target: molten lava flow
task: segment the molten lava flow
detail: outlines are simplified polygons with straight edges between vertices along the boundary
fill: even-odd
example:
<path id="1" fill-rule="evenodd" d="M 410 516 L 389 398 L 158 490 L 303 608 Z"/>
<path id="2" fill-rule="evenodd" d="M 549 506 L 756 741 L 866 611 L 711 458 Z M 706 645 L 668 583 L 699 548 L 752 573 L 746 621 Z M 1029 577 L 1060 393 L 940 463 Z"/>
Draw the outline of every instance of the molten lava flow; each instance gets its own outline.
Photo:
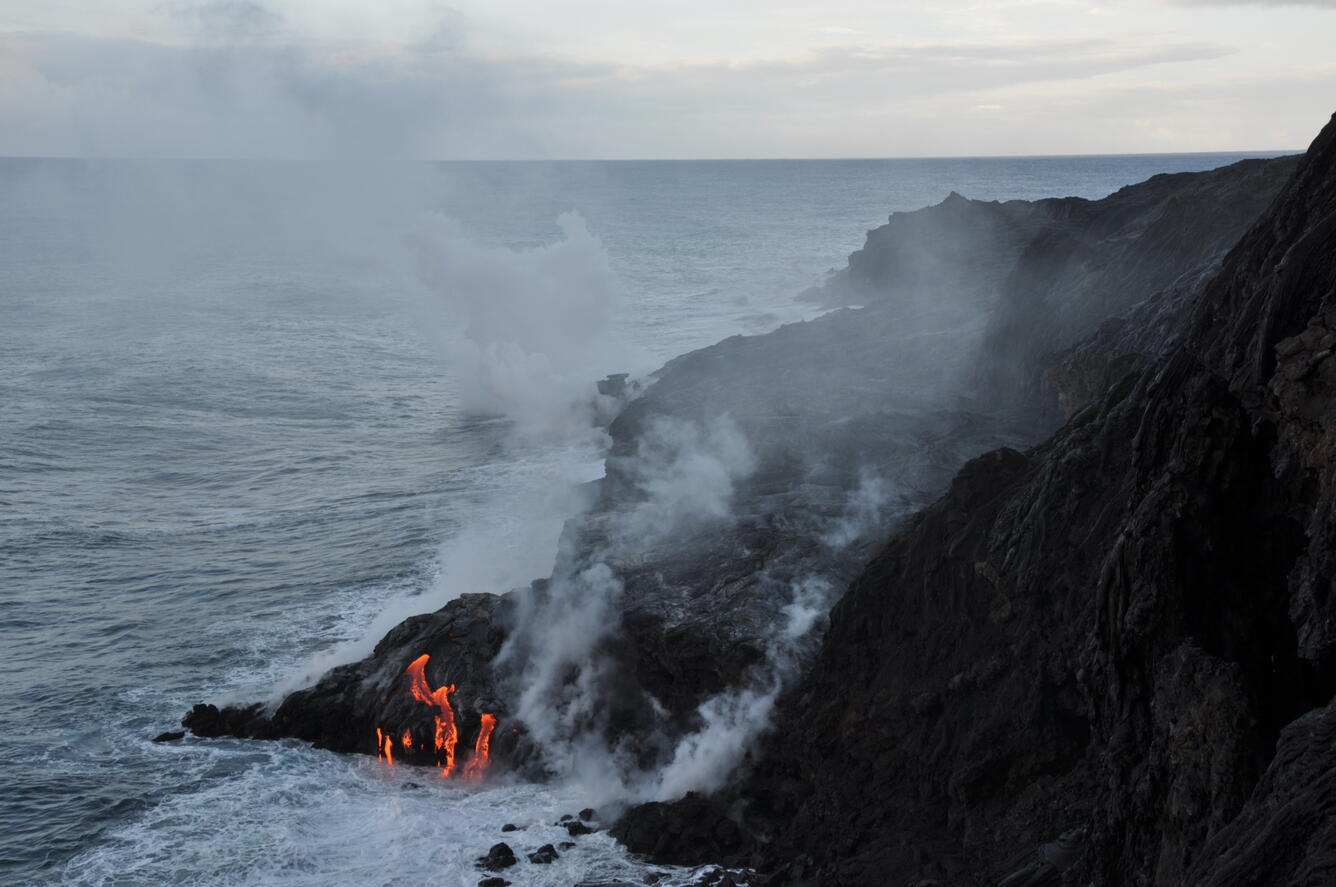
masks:
<path id="1" fill-rule="evenodd" d="M 481 717 L 481 724 L 480 731 L 476 740 L 473 755 L 466 765 L 464 771 L 464 777 L 471 779 L 481 779 L 490 763 L 490 738 L 496 723 L 496 717 L 489 713 L 483 713 Z"/>
<path id="2" fill-rule="evenodd" d="M 441 775 L 446 778 L 454 774 L 459 733 L 449 695 L 458 688 L 451 683 L 432 690 L 425 677 L 425 667 L 430 658 L 429 654 L 423 654 L 411 663 L 404 672 L 409 676 L 409 691 L 415 699 L 435 708 L 435 745 L 438 763 L 442 765 Z M 484 713 L 481 717 L 481 724 L 472 755 L 462 771 L 463 777 L 480 780 L 490 764 L 490 739 L 497 722 L 494 714 Z M 394 736 L 389 732 L 376 727 L 377 756 L 393 767 Z M 413 751 L 415 746 L 412 731 L 405 728 L 398 741 L 403 751 Z"/>
<path id="3" fill-rule="evenodd" d="M 455 763 L 455 751 L 458 740 L 458 732 L 453 709 L 449 701 L 449 694 L 457 689 L 452 683 L 432 690 L 425 677 L 424 670 L 430 656 L 424 653 L 409 665 L 405 673 L 410 676 L 410 691 L 413 697 L 426 704 L 434 706 L 438 709 L 435 719 L 435 746 L 438 752 L 438 761 L 443 765 L 441 776 L 448 777 L 453 772 Z"/>

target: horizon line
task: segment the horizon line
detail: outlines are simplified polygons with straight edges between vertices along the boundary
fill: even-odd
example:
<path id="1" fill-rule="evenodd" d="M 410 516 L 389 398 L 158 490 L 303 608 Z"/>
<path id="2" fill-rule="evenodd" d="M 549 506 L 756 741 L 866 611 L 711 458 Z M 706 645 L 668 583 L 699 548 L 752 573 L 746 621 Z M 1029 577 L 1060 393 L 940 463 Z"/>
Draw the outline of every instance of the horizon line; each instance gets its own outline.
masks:
<path id="1" fill-rule="evenodd" d="M 943 160 L 1036 159 L 1081 159 L 1085 158 L 1232 155 L 1245 154 L 1278 156 L 1306 153 L 1307 147 L 1276 149 L 1217 149 L 1197 151 L 1151 151 L 1094 153 L 918 155 L 792 157 L 788 156 L 756 157 L 588 157 L 520 158 L 450 158 L 401 160 L 397 162 L 417 164 L 449 164 L 592 163 L 793 162 L 829 162 Z M 345 160 L 337 157 L 218 157 L 99 155 L 92 156 L 59 154 L 47 155 L 0 154 L 0 161 L 32 161 L 238 163 L 303 163 Z M 352 162 L 367 159 L 353 157 Z"/>

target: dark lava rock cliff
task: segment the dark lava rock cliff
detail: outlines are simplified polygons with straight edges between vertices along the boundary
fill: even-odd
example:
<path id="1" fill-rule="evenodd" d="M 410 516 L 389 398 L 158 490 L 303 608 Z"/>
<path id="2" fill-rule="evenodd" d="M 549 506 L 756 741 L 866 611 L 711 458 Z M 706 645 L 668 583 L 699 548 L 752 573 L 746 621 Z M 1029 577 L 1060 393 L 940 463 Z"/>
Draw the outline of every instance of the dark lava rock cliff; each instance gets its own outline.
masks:
<path id="1" fill-rule="evenodd" d="M 1245 161 L 1207 173 L 1159 176 L 1100 200 L 981 203 L 954 195 L 934 208 L 893 216 L 827 289 L 828 302 L 861 304 L 762 336 L 733 338 L 669 362 L 611 424 L 606 476 L 591 488 L 591 508 L 569 521 L 553 576 L 504 595 L 472 594 L 394 628 L 367 659 L 338 668 L 272 707 L 198 705 L 184 723 L 199 736 L 297 737 L 339 751 L 376 753 L 379 729 L 399 741 L 396 758 L 431 764 L 436 712 L 411 693 L 407 666 L 425 653 L 427 689 L 456 685 L 451 701 L 461 755 L 481 739 L 485 714 L 497 717 L 492 752 L 500 763 L 542 776 L 554 738 L 524 718 L 535 694 L 614 746 L 633 749 L 639 768 L 660 767 L 701 720 L 700 705 L 722 693 L 774 685 L 775 639 L 787 606 L 815 588 L 824 605 L 843 593 L 892 530 L 951 486 L 951 491 L 875 559 L 842 602 L 816 671 L 789 703 L 769 756 L 746 794 L 748 828 L 728 829 L 718 814 L 719 854 L 819 874 L 824 883 L 884 883 L 883 862 L 901 872 L 987 871 L 998 851 L 1052 838 L 1092 819 L 1099 775 L 1078 769 L 1107 714 L 1090 707 L 1091 688 L 1129 673 L 1084 655 L 1080 585 L 1127 503 L 1150 495 L 1139 487 L 1100 487 L 1140 454 L 1139 407 L 1161 354 L 1180 341 L 1183 322 L 1229 247 L 1271 201 L 1298 161 Z M 1238 582 L 1279 569 L 1303 535 L 1290 512 L 1259 510 L 1223 491 L 1180 529 L 1203 534 L 1241 508 L 1252 523 L 1221 544 L 1231 559 L 1196 565 L 1202 581 Z M 1307 671 L 1285 659 L 1275 685 L 1299 695 L 1266 712 L 1282 724 L 1305 706 Z M 1058 442 L 1020 454 L 1092 398 L 1056 440 L 1086 440 L 1048 469 L 1045 454 L 1070 451 Z M 1010 834 L 993 814 L 1012 816 L 1013 792 L 1034 804 L 1024 835 Z M 1008 491 L 1034 476 L 1055 477 L 1018 505 Z M 990 701 L 995 720 L 963 707 L 956 727 L 954 705 L 976 697 Z M 1265 461 L 1264 443 L 1230 443 Z M 1187 417 L 1185 401 L 1165 408 L 1166 421 Z M 996 695 L 997 682 L 1014 682 L 1019 696 Z M 1121 400 L 1099 400 L 1111 379 Z M 1248 415 L 1228 420 L 1257 434 Z M 1055 548 L 1073 563 L 1049 562 Z M 1217 458 L 1220 471 L 1243 470 Z"/>
<path id="2" fill-rule="evenodd" d="M 1334 120 L 1319 136 L 1282 192 L 1181 311 L 1172 336 L 1134 327 L 1166 316 L 1152 305 L 1125 320 L 1126 336 L 1100 332 L 1070 354 L 1077 360 L 1116 341 L 1171 341 L 1162 358 L 1133 361 L 1046 442 L 1026 452 L 1003 448 L 975 459 L 871 561 L 833 610 L 822 647 L 807 677 L 784 699 L 777 722 L 743 786 L 710 802 L 742 828 L 701 844 L 703 855 L 759 864 L 776 884 L 1320 885 L 1336 883 L 1336 340 L 1336 124 Z M 633 811 L 617 830 L 633 846 L 646 818 L 669 831 L 674 804 Z M 698 823 L 702 798 L 681 803 L 685 816 Z M 652 850 L 682 860 L 692 856 L 672 843 Z"/>
<path id="3" fill-rule="evenodd" d="M 935 207 L 892 216 L 818 296 L 831 304 L 862 303 L 762 336 L 732 338 L 669 362 L 644 394 L 622 411 L 610 428 L 613 444 L 595 506 L 568 527 L 573 551 L 599 553 L 625 581 L 620 607 L 630 670 L 642 689 L 685 720 L 704 699 L 737 683 L 748 667 L 764 659 L 776 613 L 796 580 L 819 575 L 839 594 L 893 525 L 937 497 L 964 461 L 995 446 L 1028 446 L 1056 427 L 1062 414 L 1110 371 L 1155 358 L 1168 346 L 1178 314 L 1294 171 L 1297 157 L 1245 161 L 1207 172 L 1156 176 L 1097 201 L 1078 198 L 992 203 L 952 195 Z M 727 525 L 695 522 L 661 538 L 612 551 L 605 541 L 646 498 L 637 485 L 657 424 L 705 427 L 722 416 L 746 439 L 755 462 L 747 476 L 736 479 Z M 885 496 L 877 520 L 860 527 L 848 544 L 828 544 L 857 509 L 850 504 L 871 477 Z M 1085 388 L 1049 367 L 1076 365 L 1057 353 L 1099 330 L 1106 336 L 1083 351 Z M 1125 311 L 1148 312 L 1154 306 L 1156 324 L 1119 318 Z M 1015 329 L 1027 330 L 1023 349 Z"/>

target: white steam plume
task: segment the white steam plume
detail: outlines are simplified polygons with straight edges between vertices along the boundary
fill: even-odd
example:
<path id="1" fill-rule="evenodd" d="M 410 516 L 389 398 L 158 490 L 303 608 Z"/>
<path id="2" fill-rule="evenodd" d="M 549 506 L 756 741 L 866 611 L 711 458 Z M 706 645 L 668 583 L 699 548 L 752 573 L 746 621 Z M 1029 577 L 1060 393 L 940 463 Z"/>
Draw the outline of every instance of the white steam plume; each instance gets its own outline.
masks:
<path id="1" fill-rule="evenodd" d="M 697 710 L 704 726 L 679 740 L 670 762 L 661 770 L 637 786 L 638 800 L 673 800 L 691 791 L 711 792 L 723 787 L 742 762 L 746 753 L 769 726 L 774 704 L 795 675 L 804 650 L 812 642 L 811 631 L 827 612 L 831 588 L 824 579 L 809 578 L 793 585 L 793 600 L 782 610 L 783 622 L 770 644 L 764 663 L 753 673 L 751 686 L 726 691 L 704 702 Z"/>
<path id="2" fill-rule="evenodd" d="M 883 528 L 886 521 L 888 508 L 895 492 L 894 484 L 865 466 L 860 469 L 858 485 L 850 495 L 845 504 L 844 513 L 834 521 L 822 536 L 823 543 L 832 549 L 841 550 Z"/>
<path id="3" fill-rule="evenodd" d="M 415 307 L 421 331 L 440 346 L 466 410 L 510 418 L 506 439 L 508 460 L 526 467 L 519 491 L 474 513 L 440 549 L 440 572 L 425 593 L 392 599 L 359 639 L 314 658 L 274 690 L 279 695 L 311 683 L 329 668 L 368 655 L 385 632 L 407 617 L 434 610 L 467 592 L 502 592 L 553 573 L 560 531 L 565 519 L 588 504 L 580 485 L 595 478 L 607 436 L 596 423 L 614 407 L 595 385 L 600 376 L 634 363 L 609 328 L 619 292 L 606 252 L 578 215 L 566 214 L 557 219 L 564 238 L 533 250 L 485 246 L 471 239 L 456 222 L 433 212 L 407 240 L 421 277 Z M 596 639 L 594 621 L 616 622 L 607 608 L 607 589 L 595 570 L 552 582 L 552 598 L 544 613 L 558 628 Z M 544 670 L 579 657 L 581 649 L 560 647 L 564 636 L 560 629 L 547 635 Z M 540 673 L 535 686 L 548 687 L 552 682 Z"/>
<path id="4" fill-rule="evenodd" d="M 622 521 L 615 547 L 637 550 L 659 543 L 677 530 L 706 523 L 730 520 L 735 484 L 753 474 L 757 461 L 749 443 L 731 417 L 721 415 L 703 424 L 670 417 L 652 418 L 638 439 L 636 455 L 620 465 L 645 497 Z"/>
<path id="5" fill-rule="evenodd" d="M 754 472 L 755 459 L 746 438 L 726 415 L 703 423 L 659 417 L 647 425 L 640 439 L 637 455 L 619 464 L 643 498 L 617 518 L 618 526 L 593 552 L 565 551 L 558 559 L 558 567 L 544 593 L 524 611 L 496 663 L 498 667 L 516 669 L 520 694 L 515 714 L 527 727 L 551 770 L 579 782 L 590 795 L 609 800 L 628 796 L 628 780 L 644 778 L 633 773 L 623 749 L 610 748 L 603 739 L 608 688 L 615 681 L 614 665 L 600 649 L 619 629 L 619 602 L 624 588 L 610 564 L 636 555 L 681 529 L 731 522 L 734 485 Z"/>
<path id="6" fill-rule="evenodd" d="M 603 376 L 629 368 L 631 355 L 610 333 L 610 322 L 619 300 L 619 287 L 603 246 L 577 213 L 565 213 L 556 220 L 563 237 L 547 246 L 526 250 L 482 246 L 466 236 L 456 221 L 431 213 L 412 239 L 419 261 L 420 275 L 445 319 L 443 334 L 450 363 L 467 410 L 510 417 L 526 440 L 549 440 L 587 431 L 601 411 L 595 382 Z"/>

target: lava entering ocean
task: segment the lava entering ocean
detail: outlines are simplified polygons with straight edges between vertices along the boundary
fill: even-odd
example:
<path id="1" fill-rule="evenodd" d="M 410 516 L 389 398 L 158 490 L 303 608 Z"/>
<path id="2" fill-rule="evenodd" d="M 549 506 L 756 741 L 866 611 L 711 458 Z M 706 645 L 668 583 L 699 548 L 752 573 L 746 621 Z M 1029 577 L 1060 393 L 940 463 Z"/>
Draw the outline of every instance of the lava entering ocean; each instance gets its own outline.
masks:
<path id="1" fill-rule="evenodd" d="M 456 749 L 459 739 L 459 730 L 449 697 L 458 687 L 453 684 L 446 684 L 432 690 L 425 676 L 425 667 L 430 658 L 429 654 L 422 654 L 404 670 L 409 677 L 409 691 L 415 699 L 436 709 L 435 715 L 434 745 L 442 777 L 450 777 L 456 771 Z M 495 714 L 483 712 L 472 755 L 462 769 L 462 777 L 480 781 L 490 764 L 490 739 L 497 722 Z M 378 757 L 393 767 L 395 739 L 391 731 L 376 727 L 376 744 Z M 411 729 L 404 729 L 399 739 L 399 747 L 404 751 L 413 752 L 415 745 Z"/>
<path id="2" fill-rule="evenodd" d="M 464 769 L 464 776 L 469 779 L 480 780 L 490 764 L 490 738 L 496 724 L 496 717 L 489 713 L 482 713 L 481 718 L 481 724 L 479 733 L 476 740 L 473 754 Z"/>

